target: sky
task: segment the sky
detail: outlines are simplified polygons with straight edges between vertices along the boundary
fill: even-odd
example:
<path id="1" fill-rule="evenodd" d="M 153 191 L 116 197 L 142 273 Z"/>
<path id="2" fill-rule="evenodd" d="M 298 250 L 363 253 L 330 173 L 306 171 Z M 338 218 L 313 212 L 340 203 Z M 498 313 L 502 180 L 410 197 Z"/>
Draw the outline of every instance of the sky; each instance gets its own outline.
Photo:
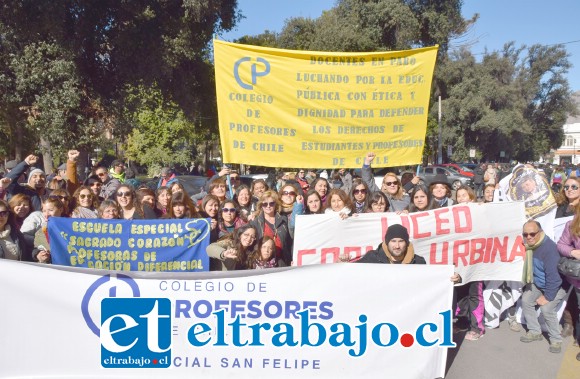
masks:
<path id="1" fill-rule="evenodd" d="M 573 65 L 567 76 L 572 91 L 580 91 L 580 29 L 577 25 L 580 12 L 580 0 L 557 0 L 549 2 L 544 0 L 465 0 L 462 11 L 464 18 L 471 18 L 476 12 L 480 16 L 475 25 L 463 36 L 453 42 L 453 46 L 466 45 L 471 46 L 470 50 L 479 58 L 486 49 L 490 51 L 501 50 L 505 42 L 514 41 L 516 46 L 539 44 L 551 45 L 556 44 L 564 44 L 569 54 L 569 60 Z M 282 30 L 285 20 L 291 17 L 303 17 L 318 18 L 324 10 L 328 10 L 334 6 L 336 0 L 238 0 L 238 6 L 244 16 L 235 30 L 222 34 L 218 38 L 230 41 L 245 35 L 257 35 L 267 30 L 278 32 Z"/>

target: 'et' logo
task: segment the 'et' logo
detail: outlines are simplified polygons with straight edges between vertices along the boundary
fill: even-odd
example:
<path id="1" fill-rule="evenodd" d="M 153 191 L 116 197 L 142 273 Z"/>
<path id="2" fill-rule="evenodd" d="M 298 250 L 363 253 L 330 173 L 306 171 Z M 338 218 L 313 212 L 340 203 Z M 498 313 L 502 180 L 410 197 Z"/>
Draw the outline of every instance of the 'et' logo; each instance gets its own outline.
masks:
<path id="1" fill-rule="evenodd" d="M 101 365 L 106 368 L 162 368 L 169 367 L 171 360 L 171 303 L 169 299 L 163 298 L 104 298 L 101 303 L 101 326 L 100 331 L 101 353 Z"/>
<path id="2" fill-rule="evenodd" d="M 246 83 L 241 79 L 239 70 L 242 63 L 251 61 L 251 57 L 244 57 L 235 62 L 233 70 L 234 76 L 236 81 L 241 87 L 245 89 L 252 90 L 254 85 L 256 85 L 258 77 L 265 76 L 269 74 L 270 70 L 270 65 L 268 61 L 262 58 L 256 58 L 257 63 L 258 62 L 262 64 L 260 65 L 256 63 L 252 63 L 250 67 L 251 77 L 251 85 Z M 263 66 L 263 70 L 258 72 L 258 66 L 259 66 Z"/>

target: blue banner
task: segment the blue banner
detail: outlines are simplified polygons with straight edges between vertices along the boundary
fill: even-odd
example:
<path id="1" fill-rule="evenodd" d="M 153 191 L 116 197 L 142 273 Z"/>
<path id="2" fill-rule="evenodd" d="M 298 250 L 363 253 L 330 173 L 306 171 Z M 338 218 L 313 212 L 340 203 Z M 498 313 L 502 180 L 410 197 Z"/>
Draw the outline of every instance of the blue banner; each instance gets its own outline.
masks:
<path id="1" fill-rule="evenodd" d="M 191 219 L 183 220 L 177 219 L 155 220 L 110 220 L 51 217 L 48 222 L 48 231 L 52 259 L 52 263 L 60 265 L 123 271 L 163 271 L 180 272 L 209 271 L 209 260 L 206 251 L 209 242 L 210 222 L 206 219 Z"/>

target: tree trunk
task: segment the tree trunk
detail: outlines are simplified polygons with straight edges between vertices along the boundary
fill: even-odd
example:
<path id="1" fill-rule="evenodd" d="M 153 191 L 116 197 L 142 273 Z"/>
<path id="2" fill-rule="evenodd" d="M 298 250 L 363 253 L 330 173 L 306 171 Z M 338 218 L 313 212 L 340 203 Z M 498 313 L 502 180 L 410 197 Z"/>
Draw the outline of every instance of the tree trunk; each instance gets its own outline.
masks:
<path id="1" fill-rule="evenodd" d="M 52 173 L 53 173 L 54 169 L 53 164 L 52 155 L 50 143 L 47 141 L 42 137 L 40 137 L 40 145 L 43 158 L 44 170 L 44 172 L 48 175 Z"/>

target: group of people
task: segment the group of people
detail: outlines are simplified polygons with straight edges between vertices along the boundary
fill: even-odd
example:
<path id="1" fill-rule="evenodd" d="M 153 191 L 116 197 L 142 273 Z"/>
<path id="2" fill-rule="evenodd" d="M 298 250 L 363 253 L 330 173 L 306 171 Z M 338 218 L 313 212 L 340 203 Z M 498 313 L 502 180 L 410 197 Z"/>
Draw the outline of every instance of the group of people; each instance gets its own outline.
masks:
<path id="1" fill-rule="evenodd" d="M 14 166 L 0 181 L 0 258 L 50 263 L 50 246 L 46 226 L 49 217 L 120 219 L 131 220 L 165 218 L 173 219 L 206 218 L 211 221 L 210 244 L 207 249 L 211 270 L 261 269 L 291 265 L 296 216 L 322 214 L 344 219 L 361 213 L 380 212 L 412 213 L 469 202 L 491 203 L 501 175 L 492 165 L 482 165 L 475 173 L 476 190 L 464 185 L 453 192 L 445 176 L 437 177 L 427 186 L 415 175 L 404 181 L 394 173 L 384 175 L 380 187 L 376 184 L 371 165 L 375 157 L 374 152 L 367 153 L 359 176 L 346 170 L 338 170 L 328 179 L 306 169 L 298 169 L 294 177 L 284 174 L 273 183 L 263 179 L 256 179 L 248 186 L 241 183 L 239 172 L 225 168 L 209 179 L 202 195 L 189 196 L 171 168 L 162 168 L 156 190 L 136 184 L 126 177 L 124 161 L 116 160 L 108 167 L 97 166 L 88 178 L 80 182 L 76 174 L 77 151 L 70 150 L 61 174 L 51 180 L 52 186 L 48 186 L 46 174 L 35 166 L 38 157 L 31 155 Z M 529 253 L 523 278 L 525 285 L 521 304 L 528 324 L 528 332 L 522 338 L 523 343 L 539 340 L 541 336 L 531 312 L 537 305 L 544 312 L 550 339 L 550 351 L 559 352 L 562 337 L 558 320 L 552 312 L 567 293 L 563 289 L 568 282 L 574 287 L 576 296 L 580 297 L 580 280 L 562 278 L 555 267 L 560 256 L 580 259 L 580 195 L 580 178 L 572 175 L 564 179 L 561 191 L 557 194 L 558 206 L 557 217 L 576 216 L 566 227 L 566 231 L 558 243 L 546 239 L 538 222 L 529 222 L 524 225 L 523 236 Z M 471 282 L 456 289 L 456 316 L 465 320 L 468 331 L 464 338 L 475 341 L 484 335 L 483 282 Z M 359 262 L 402 264 L 422 264 L 426 261 L 414 253 L 407 232 L 397 227 L 389 231 L 377 249 L 364 256 Z M 565 318 L 564 334 L 574 329 L 571 316 Z M 576 320 L 576 342 L 580 337 L 580 323 Z M 450 280 L 459 284 L 462 279 L 455 274 Z M 514 330 L 519 330 L 520 326 L 510 322 Z M 478 174 L 483 185 L 479 188 Z M 481 189 L 481 200 L 476 194 Z"/>

